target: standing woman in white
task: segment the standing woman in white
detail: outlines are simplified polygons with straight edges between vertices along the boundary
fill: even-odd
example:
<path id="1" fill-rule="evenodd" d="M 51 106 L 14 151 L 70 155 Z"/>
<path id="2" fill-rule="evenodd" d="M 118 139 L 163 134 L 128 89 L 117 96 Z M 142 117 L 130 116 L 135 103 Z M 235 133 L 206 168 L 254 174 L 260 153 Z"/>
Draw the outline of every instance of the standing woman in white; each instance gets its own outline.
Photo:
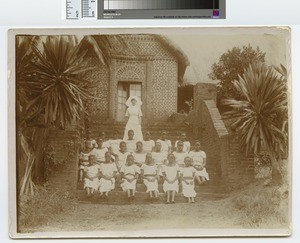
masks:
<path id="1" fill-rule="evenodd" d="M 142 103 L 139 97 L 135 96 L 130 96 L 126 103 L 125 103 L 127 107 L 128 107 L 126 111 L 125 116 L 127 118 L 127 122 L 124 133 L 124 137 L 123 140 L 127 141 L 128 137 L 128 131 L 133 129 L 134 133 L 134 140 L 139 141 L 143 141 L 143 137 L 141 129 L 141 119 L 142 115 L 141 108 Z"/>

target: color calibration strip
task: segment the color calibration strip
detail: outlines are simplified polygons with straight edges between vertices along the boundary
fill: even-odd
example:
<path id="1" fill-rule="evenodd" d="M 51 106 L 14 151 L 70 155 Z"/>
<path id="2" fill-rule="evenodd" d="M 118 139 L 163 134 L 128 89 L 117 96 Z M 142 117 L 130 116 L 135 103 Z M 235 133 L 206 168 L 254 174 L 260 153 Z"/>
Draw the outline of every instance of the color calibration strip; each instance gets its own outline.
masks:
<path id="1" fill-rule="evenodd" d="M 99 19 L 213 19 L 225 19 L 226 0 L 62 0 L 64 5 L 64 10 L 63 12 L 64 18 L 72 20 Z"/>
<path id="2" fill-rule="evenodd" d="M 124 9 L 131 10 L 157 10 L 178 9 L 219 9 L 219 0 L 104 0 L 104 10 L 126 10 Z"/>

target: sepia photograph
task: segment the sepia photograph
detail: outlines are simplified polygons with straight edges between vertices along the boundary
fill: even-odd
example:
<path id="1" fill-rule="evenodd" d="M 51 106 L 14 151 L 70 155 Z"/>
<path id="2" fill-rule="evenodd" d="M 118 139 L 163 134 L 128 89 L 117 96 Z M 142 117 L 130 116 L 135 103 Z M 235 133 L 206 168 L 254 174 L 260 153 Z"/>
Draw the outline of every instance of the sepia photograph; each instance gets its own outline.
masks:
<path id="1" fill-rule="evenodd" d="M 286 236 L 291 234 L 291 81 L 290 29 L 286 27 L 212 27 L 208 28 L 55 29 L 31 29 L 9 30 L 9 196 L 10 236 L 16 238 L 102 237 L 107 238 L 160 237 L 243 236 Z"/>

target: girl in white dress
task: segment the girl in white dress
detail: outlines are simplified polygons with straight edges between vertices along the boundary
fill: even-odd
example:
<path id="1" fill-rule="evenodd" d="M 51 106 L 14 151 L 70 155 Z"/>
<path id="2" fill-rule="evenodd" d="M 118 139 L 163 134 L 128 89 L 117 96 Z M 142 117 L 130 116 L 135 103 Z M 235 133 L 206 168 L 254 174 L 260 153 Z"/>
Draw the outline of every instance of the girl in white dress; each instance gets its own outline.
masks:
<path id="1" fill-rule="evenodd" d="M 98 137 L 96 141 L 98 146 L 91 151 L 91 155 L 94 155 L 96 158 L 96 162 L 99 164 L 104 162 L 105 160 L 105 154 L 108 150 L 108 148 L 104 147 L 103 146 L 103 139 Z"/>
<path id="2" fill-rule="evenodd" d="M 177 140 L 175 143 L 175 147 L 177 147 L 178 142 L 181 141 L 183 142 L 183 151 L 189 153 L 190 151 L 190 147 L 191 145 L 189 141 L 186 141 L 186 133 L 184 132 L 183 131 L 180 135 L 180 140 Z"/>
<path id="3" fill-rule="evenodd" d="M 162 131 L 161 134 L 160 140 L 159 138 L 157 141 L 158 142 L 161 144 L 161 150 L 162 152 L 166 152 L 168 155 L 171 151 L 172 145 L 171 141 L 167 139 L 167 133 L 166 131 Z"/>
<path id="4" fill-rule="evenodd" d="M 150 132 L 148 130 L 145 134 L 145 140 L 143 141 L 143 145 L 144 151 L 148 153 L 148 152 L 152 152 L 154 148 L 155 144 L 155 143 L 151 138 Z"/>
<path id="5" fill-rule="evenodd" d="M 118 156 L 118 160 L 116 161 L 115 161 L 119 172 L 120 170 L 126 163 L 127 156 L 131 153 L 127 151 L 126 144 L 124 141 L 121 141 L 119 147 L 119 151 L 117 153 L 113 153 L 113 154 L 115 157 Z"/>
<path id="6" fill-rule="evenodd" d="M 139 142 L 135 139 L 134 138 L 134 132 L 133 130 L 129 130 L 128 133 L 128 138 L 129 139 L 125 140 L 127 149 L 127 151 L 131 153 L 135 151 L 136 149 L 136 143 Z"/>
<path id="7" fill-rule="evenodd" d="M 159 176 L 162 176 L 162 165 L 166 164 L 167 160 L 167 153 L 161 151 L 161 144 L 160 142 L 156 142 L 155 144 L 154 151 L 150 154 L 152 154 L 152 157 L 158 169 L 158 172 Z"/>
<path id="8" fill-rule="evenodd" d="M 106 152 L 105 155 L 105 159 L 104 163 L 101 163 L 100 166 L 100 177 L 99 186 L 100 196 L 104 196 L 104 198 L 107 199 L 108 195 L 109 192 L 115 188 L 115 177 L 117 172 L 117 168 L 115 162 L 112 161 L 111 156 L 112 155 L 111 152 Z M 116 161 L 118 159 L 117 155 L 116 157 Z"/>
<path id="9" fill-rule="evenodd" d="M 137 179 L 140 173 L 140 168 L 135 164 L 134 163 L 134 158 L 132 154 L 131 154 L 127 156 L 126 163 L 121 169 L 120 172 L 123 180 L 121 184 L 122 189 L 125 191 L 127 191 L 127 194 L 129 202 L 133 201 L 135 199 L 135 195 L 136 185 Z"/>
<path id="10" fill-rule="evenodd" d="M 102 142 L 102 147 L 104 147 L 108 149 L 110 145 L 109 142 L 108 138 L 106 136 L 106 132 L 102 131 L 102 133 L 101 131 L 98 137 L 102 139 L 103 143 Z M 99 146 L 98 144 L 97 146 Z"/>
<path id="11" fill-rule="evenodd" d="M 175 160 L 175 156 L 173 154 L 169 154 L 168 157 L 168 163 L 167 165 L 163 165 L 162 169 L 162 173 L 164 177 L 163 189 L 166 193 L 167 195 L 167 199 L 166 203 L 168 204 L 171 203 L 175 203 L 175 193 L 178 192 L 178 180 L 180 171 L 180 167 L 176 164 Z"/>
<path id="12" fill-rule="evenodd" d="M 151 153 L 147 153 L 146 157 L 145 164 L 142 165 L 141 170 L 141 176 L 145 185 L 147 189 L 146 193 L 147 192 L 149 192 L 150 201 L 152 201 L 154 195 L 154 198 L 155 202 L 158 198 L 158 171 L 157 166 L 156 166 L 152 157 Z"/>
<path id="13" fill-rule="evenodd" d="M 205 165 L 206 167 L 206 153 L 202 150 L 201 149 L 201 145 L 200 141 L 196 141 L 195 146 L 195 150 L 190 152 L 189 155 L 189 157 L 191 157 L 193 161 L 193 165 L 194 167 L 197 171 L 195 177 L 196 181 L 197 179 L 198 184 L 201 184 L 206 183 L 209 179 L 209 175 L 206 170 Z"/>
<path id="14" fill-rule="evenodd" d="M 85 189 L 88 196 L 88 197 L 92 195 L 93 195 L 95 190 L 98 190 L 99 184 L 99 178 L 98 180 L 99 173 L 99 169 L 100 171 L 99 165 L 94 162 L 96 162 L 95 157 L 94 155 L 89 155 L 88 159 L 89 163 L 84 169 L 84 189 Z"/>
<path id="15" fill-rule="evenodd" d="M 142 103 L 140 99 L 136 96 L 131 96 L 125 103 L 128 107 L 124 116 L 128 119 L 127 122 L 124 133 L 124 137 L 123 140 L 127 140 L 128 138 L 128 132 L 129 130 L 133 130 L 135 135 L 135 140 L 142 141 L 143 141 L 143 137 L 141 129 L 141 120 L 142 114 L 141 107 Z"/>
<path id="16" fill-rule="evenodd" d="M 192 164 L 192 160 L 189 156 L 184 159 L 185 167 L 181 168 L 181 174 L 180 172 L 182 184 L 182 192 L 184 196 L 188 198 L 188 202 L 190 203 L 194 203 L 195 202 L 194 199 L 196 195 L 194 181 L 196 170 L 193 166 Z"/>
<path id="17" fill-rule="evenodd" d="M 79 158 L 79 181 L 83 181 L 84 175 L 84 171 L 87 165 L 88 167 L 89 163 L 89 156 L 93 148 L 89 140 L 85 141 L 85 146 L 81 152 L 80 151 Z"/>
<path id="18" fill-rule="evenodd" d="M 114 130 L 112 139 L 110 139 L 108 140 L 109 148 L 111 152 L 116 153 L 119 151 L 120 142 L 123 141 L 119 138 L 119 134 L 117 130 Z"/>
<path id="19" fill-rule="evenodd" d="M 136 164 L 140 167 L 145 163 L 146 155 L 147 154 L 143 149 L 143 143 L 140 141 L 139 140 L 136 144 L 136 149 L 134 153 L 133 153 L 135 164 Z"/>
<path id="20" fill-rule="evenodd" d="M 182 141 L 180 141 L 177 143 L 177 147 L 176 151 L 173 152 L 174 156 L 175 156 L 175 160 L 178 166 L 179 165 L 180 167 L 184 167 L 184 160 L 186 156 L 187 158 L 188 154 L 188 153 L 183 151 L 183 149 L 184 145 Z"/>

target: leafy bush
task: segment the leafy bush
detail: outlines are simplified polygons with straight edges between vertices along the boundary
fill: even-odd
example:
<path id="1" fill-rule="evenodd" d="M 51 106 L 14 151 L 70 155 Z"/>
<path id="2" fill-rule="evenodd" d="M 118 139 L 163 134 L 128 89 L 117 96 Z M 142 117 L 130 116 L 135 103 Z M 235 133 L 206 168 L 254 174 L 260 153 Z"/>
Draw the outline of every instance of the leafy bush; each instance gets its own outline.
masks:
<path id="1" fill-rule="evenodd" d="M 218 96 L 218 99 L 229 98 L 234 98 L 238 99 L 240 96 L 238 92 L 234 89 L 233 81 L 238 79 L 240 74 L 241 77 L 247 67 L 251 64 L 258 62 L 265 62 L 265 53 L 260 50 L 258 46 L 256 50 L 249 44 L 248 46 L 244 46 L 241 48 L 235 47 L 223 54 L 221 56 L 218 62 L 213 64 L 211 73 L 209 74 L 209 78 L 219 81 L 218 86 L 217 92 Z"/>
<path id="2" fill-rule="evenodd" d="M 28 232 L 28 228 L 30 231 L 34 231 L 34 227 L 41 225 L 45 225 L 52 219 L 56 217 L 59 213 L 72 210 L 76 207 L 77 203 L 77 198 L 69 192 L 50 189 L 46 186 L 38 186 L 33 196 L 25 195 L 19 197 L 18 202 L 18 232 Z"/>

